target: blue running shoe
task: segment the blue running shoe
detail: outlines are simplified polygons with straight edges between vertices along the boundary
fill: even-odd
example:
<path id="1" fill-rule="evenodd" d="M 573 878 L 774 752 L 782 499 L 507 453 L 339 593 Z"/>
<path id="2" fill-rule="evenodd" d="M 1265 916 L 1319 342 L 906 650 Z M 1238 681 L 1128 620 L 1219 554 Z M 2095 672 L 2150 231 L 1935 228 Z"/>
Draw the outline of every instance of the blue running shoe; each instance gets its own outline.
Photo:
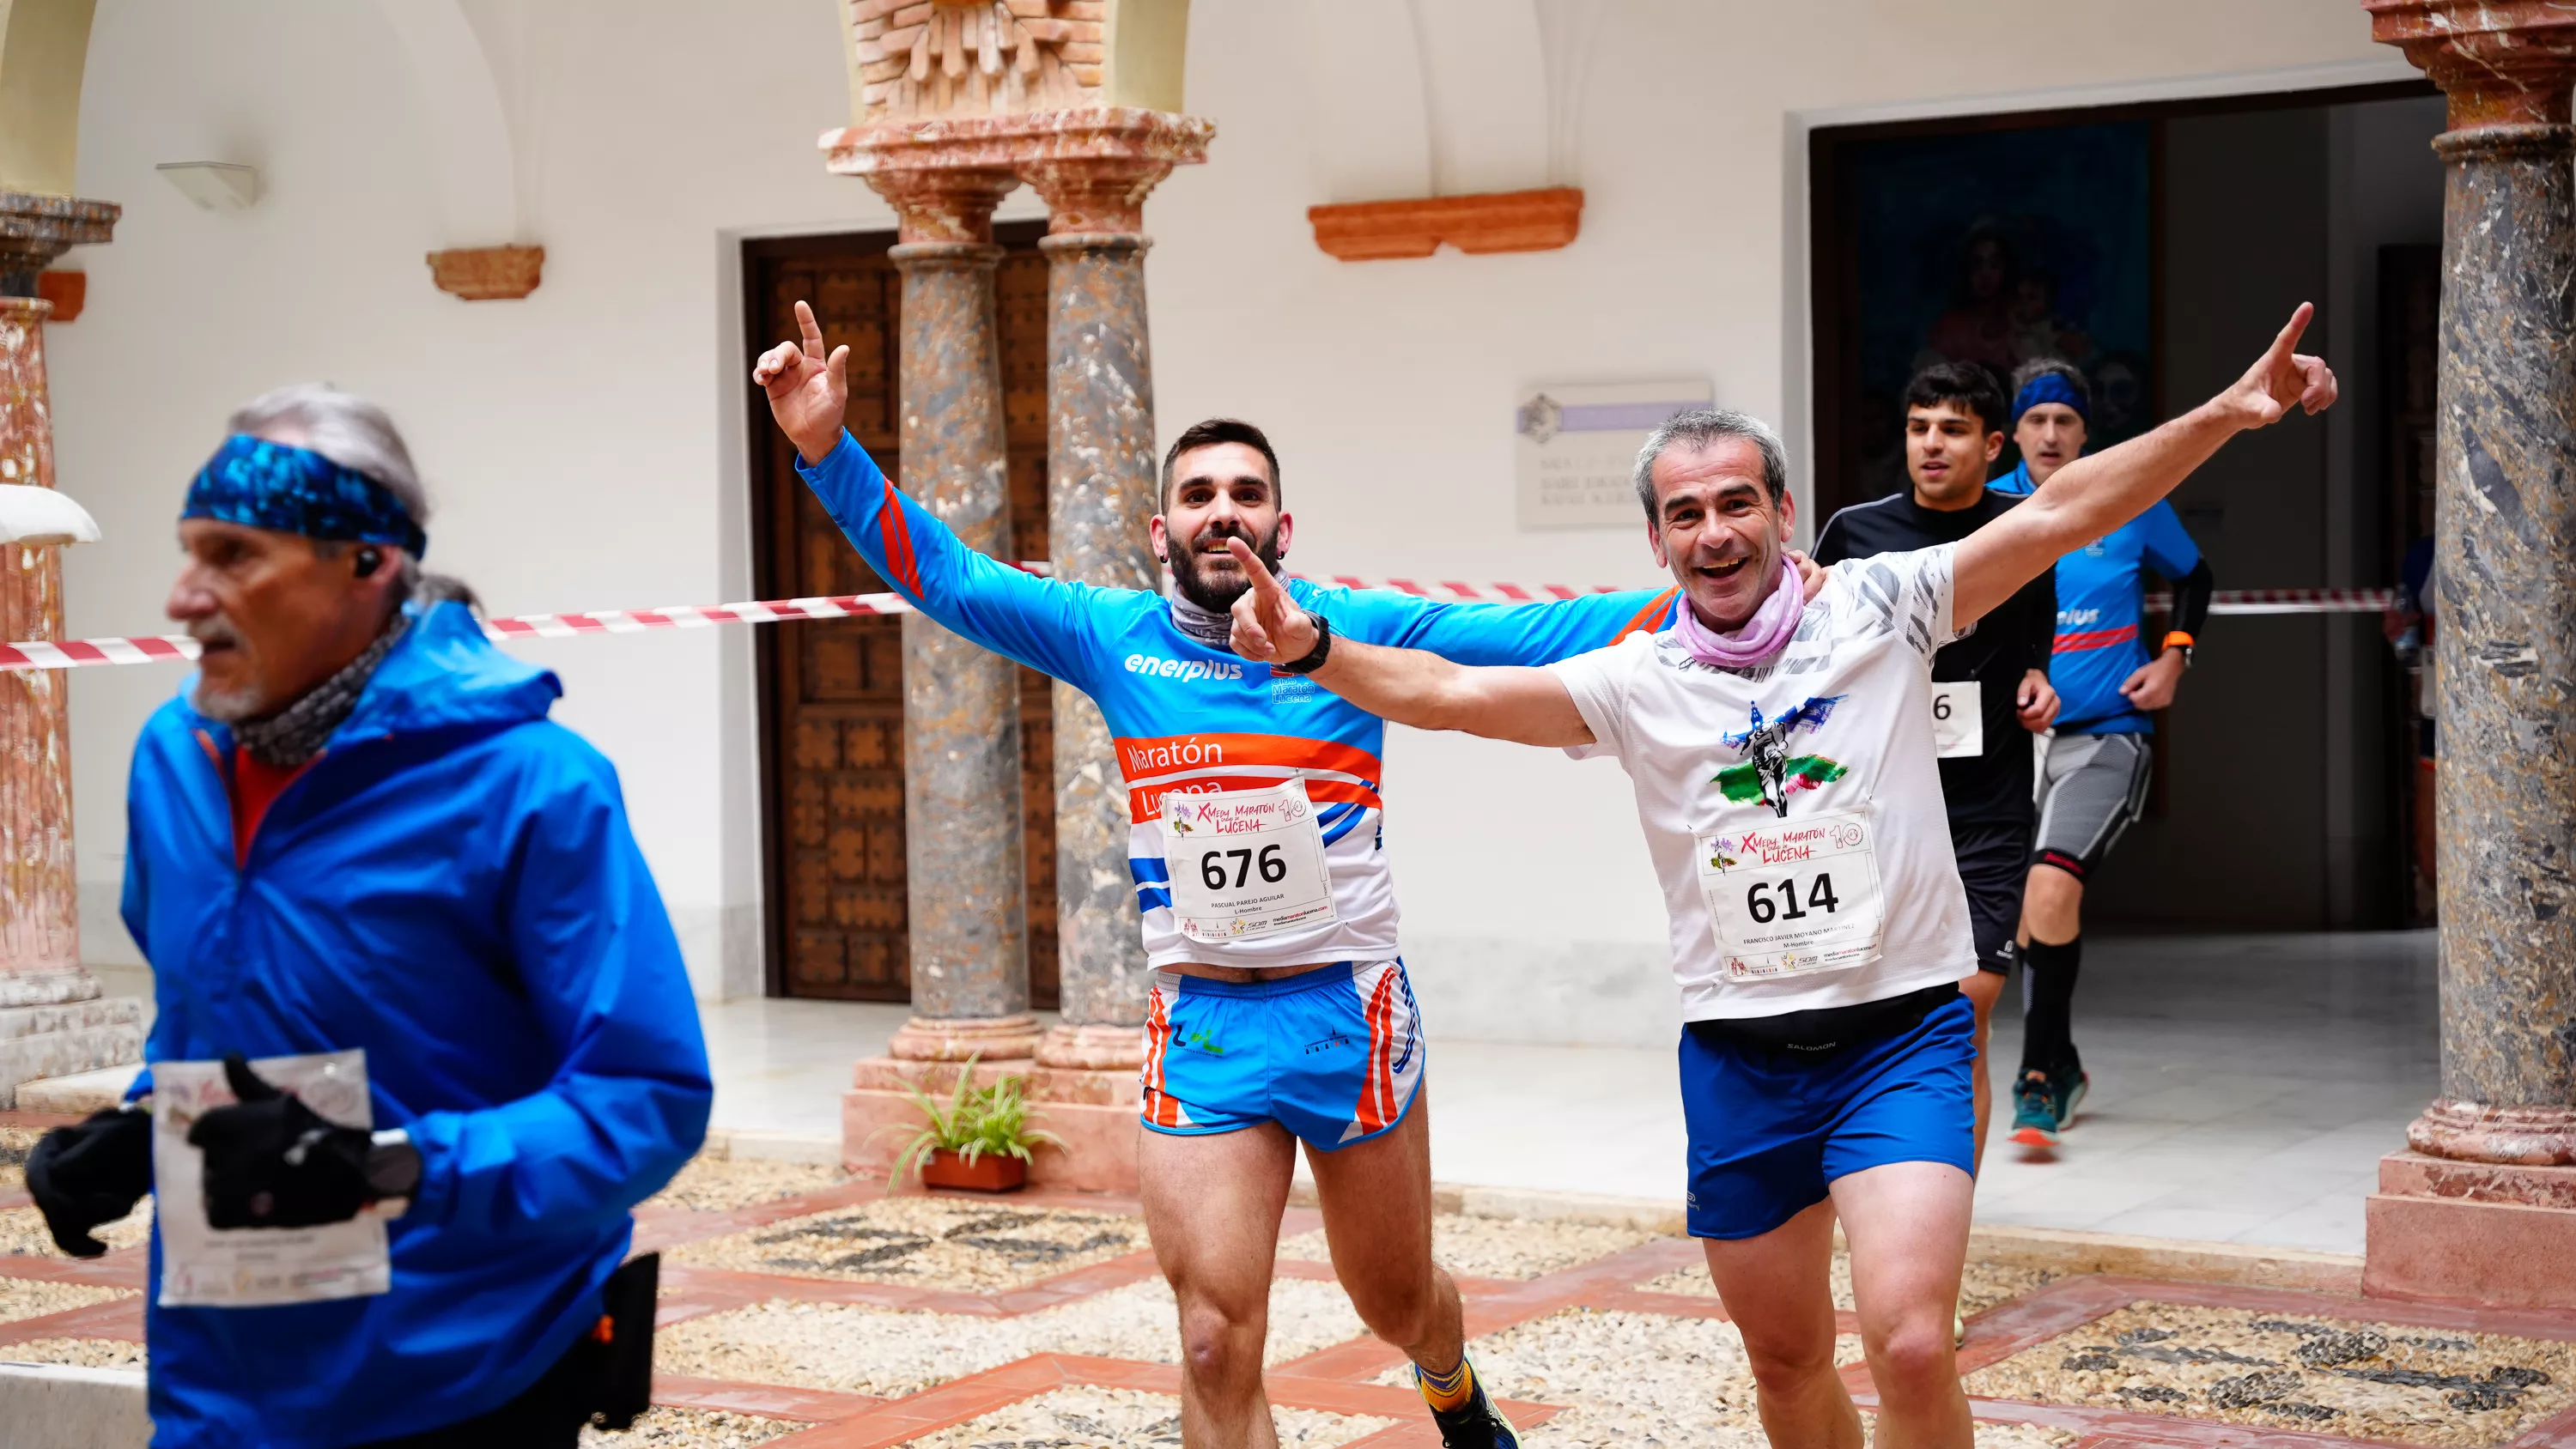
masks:
<path id="1" fill-rule="evenodd" d="M 1513 1426 L 1492 1403 L 1485 1390 L 1480 1376 L 1471 1381 L 1471 1399 L 1466 1403 L 1452 1410 L 1431 1409 L 1445 1449 L 1522 1449 Z M 1421 1373 L 1416 1366 L 1417 1387 L 1421 1388 Z M 1426 1405 L 1431 1404 L 1426 1388 L 1424 1394 Z"/>
<path id="2" fill-rule="evenodd" d="M 2064 1119 L 2059 1112 L 2051 1078 L 2046 1074 L 2034 1072 L 2024 1076 L 2015 1086 L 2015 1115 L 2011 1140 L 2026 1147 L 2049 1148 L 2057 1146 Z"/>

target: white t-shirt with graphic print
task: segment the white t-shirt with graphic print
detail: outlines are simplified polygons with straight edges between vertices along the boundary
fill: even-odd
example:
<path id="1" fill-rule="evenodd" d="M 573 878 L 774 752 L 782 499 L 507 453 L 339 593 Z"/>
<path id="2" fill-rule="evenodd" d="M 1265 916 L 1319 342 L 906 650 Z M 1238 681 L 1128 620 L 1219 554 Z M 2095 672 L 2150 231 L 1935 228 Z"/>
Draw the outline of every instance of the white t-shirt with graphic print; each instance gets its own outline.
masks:
<path id="1" fill-rule="evenodd" d="M 1747 672 L 1716 668 L 1693 659 L 1674 632 L 1632 635 L 1622 643 L 1548 666 L 1564 683 L 1598 743 L 1569 753 L 1616 756 L 1632 778 L 1640 821 L 1667 898 L 1672 955 L 1686 1020 L 1744 1018 L 1870 1002 L 1974 975 L 1977 965 L 1936 762 L 1930 674 L 1933 653 L 1952 638 L 1953 547 L 1947 545 L 1839 563 L 1805 610 L 1793 641 L 1769 664 Z"/>

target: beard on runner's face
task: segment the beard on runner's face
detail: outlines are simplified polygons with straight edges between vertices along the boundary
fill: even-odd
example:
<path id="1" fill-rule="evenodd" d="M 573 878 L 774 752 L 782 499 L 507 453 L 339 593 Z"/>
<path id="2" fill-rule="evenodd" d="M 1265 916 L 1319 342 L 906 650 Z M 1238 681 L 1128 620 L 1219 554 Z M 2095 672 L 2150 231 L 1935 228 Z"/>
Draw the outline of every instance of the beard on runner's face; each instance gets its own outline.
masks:
<path id="1" fill-rule="evenodd" d="M 1277 528 L 1259 539 L 1235 520 L 1216 520 L 1205 525 L 1185 546 L 1172 548 L 1169 561 L 1177 590 L 1196 606 L 1214 613 L 1228 612 L 1250 586 L 1250 581 L 1225 546 L 1226 538 L 1242 539 L 1267 570 L 1278 573 Z"/>
<path id="2" fill-rule="evenodd" d="M 225 723 L 237 723 L 261 715 L 267 700 L 256 678 L 246 678 L 229 688 L 218 688 L 207 671 L 202 670 L 191 705 L 206 718 Z M 207 654 L 226 653 L 238 656 L 243 638 L 227 618 L 217 615 L 191 620 L 185 628 L 188 636 L 198 642 Z"/>

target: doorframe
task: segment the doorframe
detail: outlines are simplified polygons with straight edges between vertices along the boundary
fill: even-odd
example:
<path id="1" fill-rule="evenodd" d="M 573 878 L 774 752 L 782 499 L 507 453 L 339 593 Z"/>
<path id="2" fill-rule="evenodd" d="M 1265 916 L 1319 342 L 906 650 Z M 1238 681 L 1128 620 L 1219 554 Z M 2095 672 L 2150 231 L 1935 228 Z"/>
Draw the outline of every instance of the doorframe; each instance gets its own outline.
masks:
<path id="1" fill-rule="evenodd" d="M 1800 500 L 1801 534 L 1810 541 L 1824 519 L 1816 510 L 1825 404 L 1816 288 L 1833 259 L 1823 253 L 1822 199 L 1832 194 L 1816 177 L 1820 132 L 1836 142 L 1894 134 L 2028 128 L 2095 121 L 2150 119 L 2329 105 L 2440 94 L 2400 53 L 2359 60 L 2228 74 L 2186 76 L 1964 96 L 1788 110 L 1783 116 L 1782 355 L 1782 432 L 1790 445 L 1791 490 Z"/>

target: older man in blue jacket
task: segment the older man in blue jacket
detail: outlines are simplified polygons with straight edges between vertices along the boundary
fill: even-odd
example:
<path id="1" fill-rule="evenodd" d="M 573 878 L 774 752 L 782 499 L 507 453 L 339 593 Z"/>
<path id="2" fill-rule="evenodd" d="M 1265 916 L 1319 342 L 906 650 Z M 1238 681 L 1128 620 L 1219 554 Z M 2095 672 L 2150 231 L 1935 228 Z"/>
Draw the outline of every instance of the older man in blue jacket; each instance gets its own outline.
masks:
<path id="1" fill-rule="evenodd" d="M 661 1187 L 701 1144 L 712 1096 L 703 1041 L 671 926 L 630 830 L 614 769 L 584 741 L 546 718 L 559 681 L 490 647 L 457 587 L 419 572 L 425 510 L 407 451 L 382 412 L 348 395 L 310 386 L 270 393 L 234 415 L 231 436 L 193 485 L 179 531 L 186 558 L 168 609 L 205 646 L 200 675 L 146 725 L 132 764 L 124 919 L 156 970 L 158 1017 L 146 1053 L 174 1101 L 180 1079 L 227 1079 L 238 1101 L 155 1127 L 135 1105 L 52 1135 L 30 1156 L 30 1188 L 67 1251 L 98 1252 L 87 1230 L 128 1210 L 163 1164 L 148 1330 L 155 1445 L 330 1449 L 361 1445 L 571 1445 L 601 1401 L 612 1358 L 603 1301 L 631 1243 L 630 1207 Z M 268 1245 L 290 1265 L 256 1307 L 172 1291 L 193 1240 Z M 297 1098 L 285 1058 L 361 1051 L 372 1122 L 333 1121 Z M 301 1244 L 371 1216 L 387 1220 L 375 1276 L 294 1271 Z M 177 1160 L 202 1179 L 202 1202 L 172 1202 Z"/>

